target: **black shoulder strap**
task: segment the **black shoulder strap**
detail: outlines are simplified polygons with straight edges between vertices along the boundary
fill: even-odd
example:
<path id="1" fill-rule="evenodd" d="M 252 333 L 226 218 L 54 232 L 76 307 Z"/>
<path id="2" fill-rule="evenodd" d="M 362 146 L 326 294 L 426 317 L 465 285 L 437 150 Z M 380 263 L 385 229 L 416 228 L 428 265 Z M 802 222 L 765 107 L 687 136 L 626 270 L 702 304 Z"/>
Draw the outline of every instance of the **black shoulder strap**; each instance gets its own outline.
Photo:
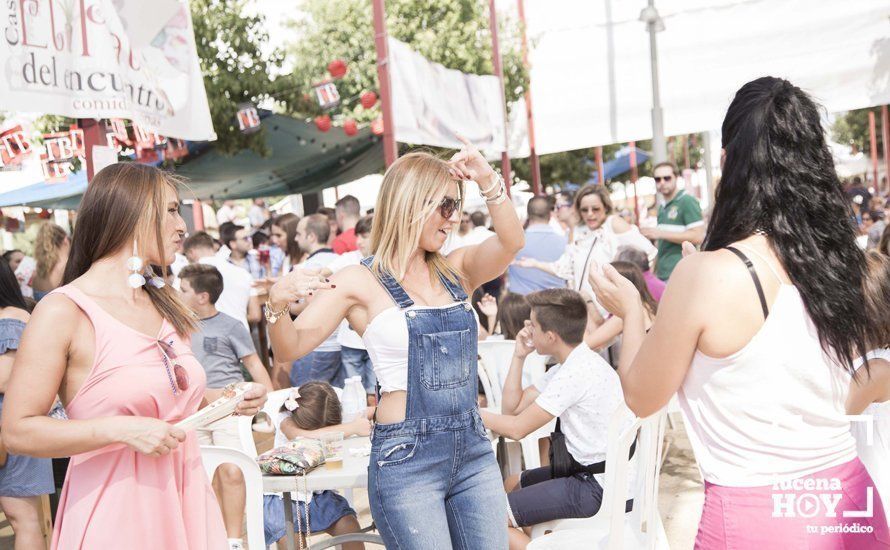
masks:
<path id="1" fill-rule="evenodd" d="M 728 245 L 727 250 L 732 252 L 742 260 L 746 266 L 753 280 L 759 298 L 763 313 L 764 319 L 768 318 L 769 310 L 761 283 L 753 264 L 745 254 L 736 248 Z"/>

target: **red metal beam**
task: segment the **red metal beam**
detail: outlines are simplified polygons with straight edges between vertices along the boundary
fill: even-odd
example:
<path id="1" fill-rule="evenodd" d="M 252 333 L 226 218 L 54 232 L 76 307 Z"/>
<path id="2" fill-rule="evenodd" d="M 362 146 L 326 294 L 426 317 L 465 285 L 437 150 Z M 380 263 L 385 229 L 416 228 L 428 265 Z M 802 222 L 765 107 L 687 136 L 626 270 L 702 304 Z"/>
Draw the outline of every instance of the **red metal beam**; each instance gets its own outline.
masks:
<path id="1" fill-rule="evenodd" d="M 528 138 L 530 150 L 530 166 L 532 182 L 532 190 L 535 195 L 542 194 L 540 164 L 536 149 L 531 87 L 530 66 L 528 58 L 528 48 L 526 32 L 526 20 L 524 10 L 524 0 L 517 0 L 519 17 L 521 26 L 521 46 L 524 65 L 529 74 L 529 81 L 526 89 L 525 96 Z"/>
<path id="2" fill-rule="evenodd" d="M 385 0 L 373 0 L 372 4 L 376 51 L 377 55 L 377 67 L 381 105 L 384 129 L 383 136 L 385 162 L 387 167 L 396 160 L 398 153 L 394 132 L 394 128 L 392 112 L 391 83 L 390 79 L 386 23 Z"/>
<path id="3" fill-rule="evenodd" d="M 497 15 L 495 5 L 495 0 L 489 0 L 489 11 L 490 27 L 492 46 L 492 60 L 494 72 L 498 79 L 500 84 L 501 100 L 502 111 L 504 123 L 504 144 L 505 150 L 502 154 L 502 174 L 509 194 L 512 180 L 512 174 L 509 153 L 509 126 L 507 118 L 505 87 L 500 51 L 498 35 Z"/>
<path id="4" fill-rule="evenodd" d="M 873 173 L 873 180 L 876 191 L 879 189 L 878 170 L 878 155 L 877 142 L 876 127 L 875 114 L 873 110 L 870 110 L 868 114 L 869 125 L 870 143 Z M 869 208 L 871 205 L 864 205 L 865 208 Z"/>
<path id="5" fill-rule="evenodd" d="M 883 149 L 885 165 L 885 177 L 887 180 L 887 185 L 885 191 L 890 192 L 890 114 L 888 114 L 888 105 L 881 106 L 882 127 Z M 879 190 L 878 184 L 876 184 L 876 190 Z"/>
<path id="6" fill-rule="evenodd" d="M 603 150 L 602 146 L 595 147 L 595 158 L 596 166 L 598 177 L 598 182 L 601 186 L 605 183 L 605 179 L 603 157 Z"/>

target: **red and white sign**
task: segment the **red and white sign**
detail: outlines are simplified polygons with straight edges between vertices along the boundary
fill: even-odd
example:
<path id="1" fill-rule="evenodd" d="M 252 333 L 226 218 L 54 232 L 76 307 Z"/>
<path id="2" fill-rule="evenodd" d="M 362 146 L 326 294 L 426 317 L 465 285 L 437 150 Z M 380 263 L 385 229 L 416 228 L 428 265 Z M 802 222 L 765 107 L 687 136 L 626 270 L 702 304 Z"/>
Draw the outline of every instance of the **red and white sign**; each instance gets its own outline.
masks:
<path id="1" fill-rule="evenodd" d="M 32 152 L 33 148 L 31 142 L 22 129 L 21 125 L 17 125 L 0 133 L 0 167 L 21 165 L 22 161 Z"/>
<path id="2" fill-rule="evenodd" d="M 319 105 L 324 109 L 329 109 L 334 107 L 339 104 L 340 96 L 335 84 L 332 82 L 328 81 L 316 85 L 314 88 Z"/>
<path id="3" fill-rule="evenodd" d="M 246 134 L 254 133 L 259 130 L 261 123 L 257 108 L 252 104 L 248 103 L 240 104 L 237 114 L 237 119 L 240 131 Z"/>

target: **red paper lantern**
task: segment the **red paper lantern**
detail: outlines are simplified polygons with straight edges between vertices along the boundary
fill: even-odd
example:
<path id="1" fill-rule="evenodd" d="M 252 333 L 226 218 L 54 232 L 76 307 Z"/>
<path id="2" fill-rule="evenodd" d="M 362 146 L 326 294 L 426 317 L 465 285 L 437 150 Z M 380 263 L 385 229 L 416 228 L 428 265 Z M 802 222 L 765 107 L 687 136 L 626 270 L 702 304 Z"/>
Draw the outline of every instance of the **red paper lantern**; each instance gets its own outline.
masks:
<path id="1" fill-rule="evenodd" d="M 330 116 L 326 115 L 322 115 L 315 118 L 314 121 L 317 128 L 322 132 L 326 132 L 330 130 L 332 125 Z"/>
<path id="2" fill-rule="evenodd" d="M 353 136 L 357 134 L 358 130 L 356 121 L 353 119 L 348 119 L 344 122 L 343 127 L 344 133 L 348 136 Z"/>
<path id="3" fill-rule="evenodd" d="M 360 98 L 360 102 L 362 106 L 366 109 L 370 109 L 376 104 L 377 100 L 377 94 L 372 91 L 366 91 L 361 94 Z"/>
<path id="4" fill-rule="evenodd" d="M 372 133 L 378 136 L 384 134 L 384 126 L 382 118 L 378 118 L 371 122 L 371 127 Z"/>
<path id="5" fill-rule="evenodd" d="M 345 62 L 341 59 L 337 59 L 329 63 L 328 70 L 331 76 L 336 79 L 341 78 L 346 74 L 347 70 L 347 66 Z"/>
<path id="6" fill-rule="evenodd" d="M 49 210 L 45 209 L 38 214 L 38 218 L 43 219 L 50 219 L 53 213 Z"/>

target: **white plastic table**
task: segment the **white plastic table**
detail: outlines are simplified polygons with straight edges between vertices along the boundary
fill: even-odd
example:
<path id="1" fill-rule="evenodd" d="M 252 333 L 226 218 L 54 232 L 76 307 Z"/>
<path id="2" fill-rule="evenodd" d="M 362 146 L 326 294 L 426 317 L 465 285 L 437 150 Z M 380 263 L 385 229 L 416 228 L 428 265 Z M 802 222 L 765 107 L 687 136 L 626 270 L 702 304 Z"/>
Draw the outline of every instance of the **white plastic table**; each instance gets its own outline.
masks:
<path id="1" fill-rule="evenodd" d="M 341 468 L 332 468 L 327 464 L 320 467 L 305 476 L 263 475 L 263 493 L 283 493 L 286 528 L 287 550 L 295 550 L 295 535 L 292 502 L 292 493 L 300 491 L 316 491 L 342 489 L 367 488 L 368 482 L 367 470 L 370 456 L 354 456 L 349 449 L 370 448 L 370 441 L 369 437 L 357 437 L 344 440 L 344 459 Z M 382 544 L 379 536 L 361 533 L 336 537 L 336 541 L 322 541 L 326 543 L 341 544 L 347 542 L 375 542 Z M 330 546 L 319 546 L 325 548 Z"/>

